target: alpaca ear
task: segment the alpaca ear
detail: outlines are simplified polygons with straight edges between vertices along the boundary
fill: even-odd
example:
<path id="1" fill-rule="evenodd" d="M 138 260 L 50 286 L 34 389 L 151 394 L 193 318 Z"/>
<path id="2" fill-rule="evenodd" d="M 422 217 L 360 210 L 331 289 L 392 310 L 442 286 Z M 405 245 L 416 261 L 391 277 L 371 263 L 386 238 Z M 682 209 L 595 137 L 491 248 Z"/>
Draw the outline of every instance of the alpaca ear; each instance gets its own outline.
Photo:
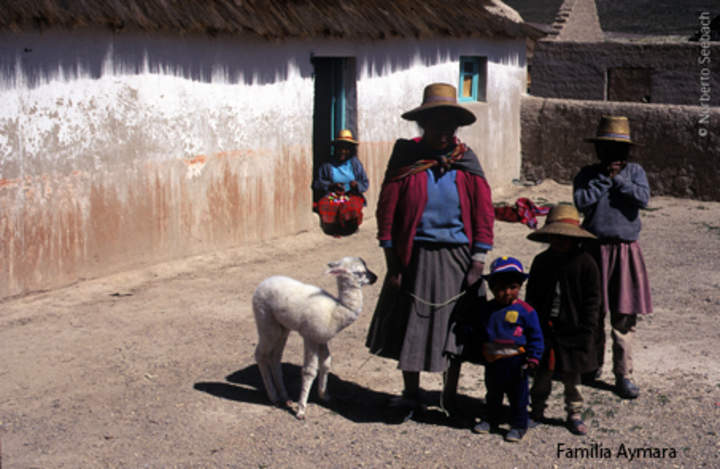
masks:
<path id="1" fill-rule="evenodd" d="M 347 269 L 342 268 L 335 266 L 329 265 L 331 268 L 326 271 L 326 274 L 335 275 L 339 275 L 348 273 Z"/>

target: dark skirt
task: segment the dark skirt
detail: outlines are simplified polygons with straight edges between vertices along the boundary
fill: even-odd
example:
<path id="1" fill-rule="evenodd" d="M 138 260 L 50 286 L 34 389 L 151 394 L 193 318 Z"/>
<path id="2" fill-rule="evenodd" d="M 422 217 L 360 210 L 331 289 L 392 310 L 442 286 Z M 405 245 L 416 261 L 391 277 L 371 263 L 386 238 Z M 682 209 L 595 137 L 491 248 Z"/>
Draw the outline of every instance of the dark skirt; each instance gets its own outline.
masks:
<path id="1" fill-rule="evenodd" d="M 470 290 L 459 300 L 451 318 L 445 348 L 445 352 L 450 358 L 482 365 L 487 364 L 483 352 L 483 345 L 487 340 L 487 319 L 491 312 L 486 293 L 486 282 L 482 281 L 479 287 Z"/>
<path id="2" fill-rule="evenodd" d="M 450 318 L 458 303 L 457 299 L 441 306 L 433 306 L 425 303 L 443 303 L 455 297 L 461 292 L 465 276 L 471 263 L 470 247 L 466 245 L 445 245 L 415 244 L 410 265 L 403 274 L 402 293 L 396 290 L 385 279 L 370 326 L 366 344 L 372 354 L 398 360 L 398 368 L 404 371 L 419 371 L 442 372 L 447 368 L 448 359 L 444 352 Z M 420 298 L 413 298 L 410 293 Z"/>
<path id="3" fill-rule="evenodd" d="M 635 242 L 601 242 L 596 256 L 601 272 L 604 309 L 606 313 L 614 312 L 622 314 L 647 314 L 652 312 L 652 308 L 650 288 L 644 260 L 639 244 Z"/>

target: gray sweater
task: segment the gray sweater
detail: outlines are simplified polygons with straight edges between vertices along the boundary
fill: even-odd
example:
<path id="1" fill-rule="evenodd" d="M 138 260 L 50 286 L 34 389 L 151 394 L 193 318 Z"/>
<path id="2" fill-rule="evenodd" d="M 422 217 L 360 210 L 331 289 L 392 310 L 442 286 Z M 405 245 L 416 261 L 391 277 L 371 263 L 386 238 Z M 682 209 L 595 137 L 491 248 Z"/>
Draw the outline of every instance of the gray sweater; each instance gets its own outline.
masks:
<path id="1" fill-rule="evenodd" d="M 596 164 L 582 168 L 573 181 L 573 190 L 574 202 L 579 211 L 584 215 L 583 227 L 602 239 L 637 241 L 641 228 L 639 210 L 647 206 L 650 196 L 650 190 L 645 171 L 638 163 L 627 163 L 626 167 L 621 170 L 619 174 L 612 178 L 604 174 L 602 165 Z"/>

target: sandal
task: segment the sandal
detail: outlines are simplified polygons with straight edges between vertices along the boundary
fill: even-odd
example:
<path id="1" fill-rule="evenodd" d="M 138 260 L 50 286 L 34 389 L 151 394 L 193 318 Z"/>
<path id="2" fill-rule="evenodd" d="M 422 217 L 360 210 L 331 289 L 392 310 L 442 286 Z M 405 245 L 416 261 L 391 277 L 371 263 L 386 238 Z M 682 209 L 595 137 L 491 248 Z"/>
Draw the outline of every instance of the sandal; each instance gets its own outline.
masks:
<path id="1" fill-rule="evenodd" d="M 582 420 L 580 416 L 572 416 L 567 419 L 566 423 L 568 428 L 570 432 L 576 435 L 586 435 L 587 431 L 587 428 L 585 424 Z"/>

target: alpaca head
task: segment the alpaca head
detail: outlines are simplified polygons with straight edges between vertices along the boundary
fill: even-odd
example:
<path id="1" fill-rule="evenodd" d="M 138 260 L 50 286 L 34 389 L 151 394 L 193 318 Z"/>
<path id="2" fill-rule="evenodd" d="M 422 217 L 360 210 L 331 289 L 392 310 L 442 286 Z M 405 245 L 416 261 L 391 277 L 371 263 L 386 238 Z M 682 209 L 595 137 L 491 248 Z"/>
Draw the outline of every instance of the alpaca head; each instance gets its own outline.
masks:
<path id="1" fill-rule="evenodd" d="M 338 282 L 348 286 L 360 287 L 367 285 L 374 284 L 377 279 L 376 274 L 369 270 L 364 260 L 358 257 L 344 257 L 341 259 L 327 264 L 329 268 L 327 273 L 337 276 Z"/>

